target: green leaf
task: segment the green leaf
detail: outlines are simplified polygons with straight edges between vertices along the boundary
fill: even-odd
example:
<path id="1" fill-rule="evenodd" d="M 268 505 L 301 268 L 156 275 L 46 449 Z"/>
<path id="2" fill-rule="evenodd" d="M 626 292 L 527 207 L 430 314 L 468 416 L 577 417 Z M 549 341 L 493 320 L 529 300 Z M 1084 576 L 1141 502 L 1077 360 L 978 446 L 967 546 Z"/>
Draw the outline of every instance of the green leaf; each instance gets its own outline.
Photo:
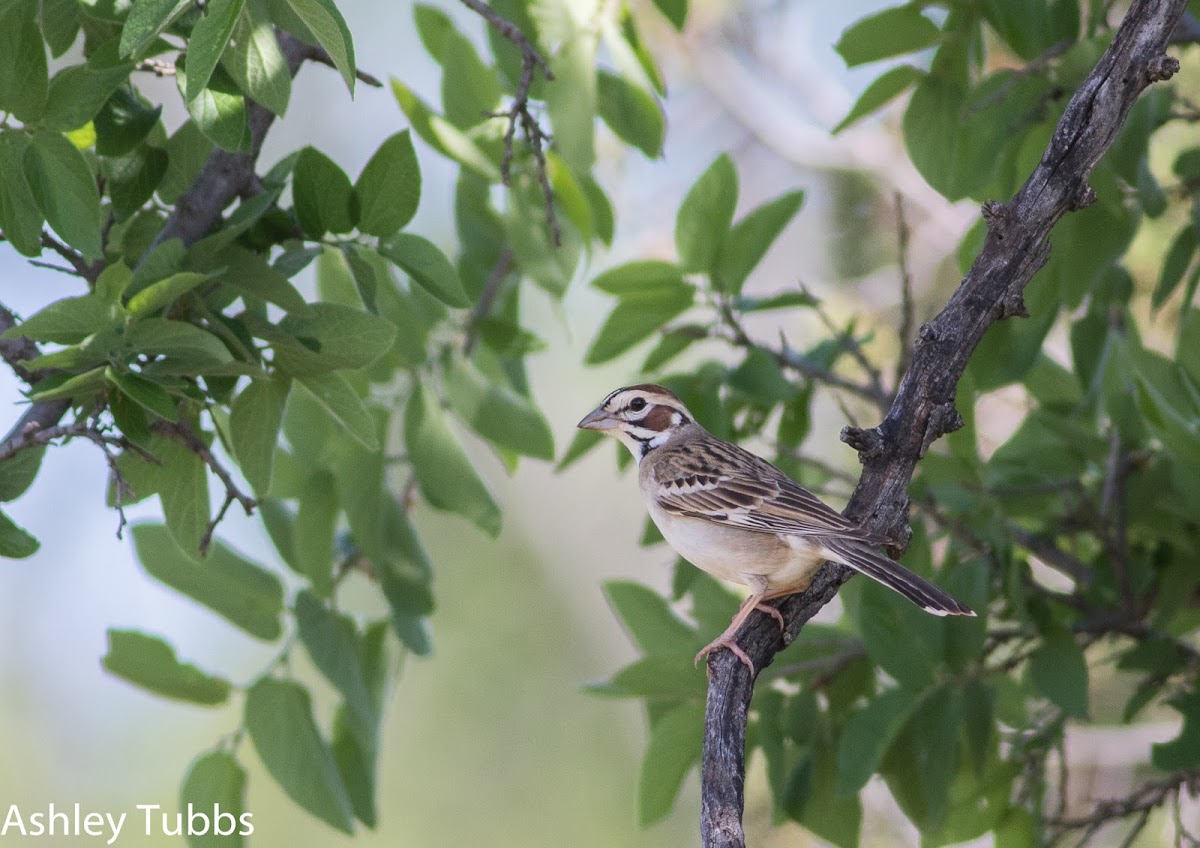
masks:
<path id="1" fill-rule="evenodd" d="M 924 16 L 916 6 L 906 5 L 887 9 L 859 20 L 846 29 L 834 48 L 850 67 L 912 52 L 932 46 L 940 40 L 941 34 L 937 26 Z"/>
<path id="2" fill-rule="evenodd" d="M 715 270 L 715 276 L 723 290 L 736 294 L 740 293 L 747 278 L 798 211 L 804 200 L 804 191 L 793 191 L 761 205 L 741 219 L 730 231 L 728 237 L 722 244 Z"/>
<path id="3" fill-rule="evenodd" d="M 903 687 L 918 691 L 933 683 L 935 671 L 943 654 L 943 632 L 940 622 L 892 590 L 872 581 L 862 587 L 860 608 L 858 614 L 862 636 L 870 658 Z"/>
<path id="4" fill-rule="evenodd" d="M 332 0 L 287 0 L 288 4 L 332 59 L 334 66 L 341 74 L 350 92 L 354 91 L 356 75 L 355 55 L 351 34 L 343 17 Z"/>
<path id="5" fill-rule="evenodd" d="M 165 203 L 174 204 L 193 183 L 211 153 L 213 145 L 193 120 L 189 120 L 183 123 L 167 142 L 168 168 L 157 190 L 158 195 Z M 194 0 L 184 0 L 190 4 Z"/>
<path id="6" fill-rule="evenodd" d="M 59 57 L 72 47 L 80 30 L 80 17 L 81 7 L 77 0 L 44 0 L 41 4 L 41 21 L 44 38 L 51 51 L 51 56 Z"/>
<path id="7" fill-rule="evenodd" d="M 420 285 L 436 298 L 449 306 L 460 308 L 470 304 L 460 278 L 445 254 L 431 242 L 418 235 L 407 233 L 396 233 L 379 244 L 379 252 L 407 273 Z"/>
<path id="8" fill-rule="evenodd" d="M 282 116 L 286 113 L 291 93 L 291 77 L 286 60 L 279 46 L 274 27 L 259 0 L 251 0 L 244 8 L 234 32 L 233 44 L 225 54 L 223 66 L 245 94 L 277 115 Z"/>
<path id="9" fill-rule="evenodd" d="M 161 418 L 171 421 L 177 421 L 179 417 L 175 402 L 167 391 L 157 384 L 132 372 L 120 373 L 110 366 L 105 369 L 105 377 L 126 396 L 144 409 Z"/>
<path id="10" fill-rule="evenodd" d="M 890 69 L 878 77 L 863 91 L 844 118 L 833 128 L 832 133 L 836 134 L 881 108 L 924 77 L 924 71 L 910 65 L 901 65 Z"/>
<path id="11" fill-rule="evenodd" d="M 706 273 L 713 270 L 733 218 L 738 195 L 738 180 L 736 170 L 728 154 L 722 154 L 694 183 L 685 197 L 678 212 L 675 227 L 675 243 L 680 262 L 685 270 Z"/>
<path id="12" fill-rule="evenodd" d="M 452 124 L 464 130 L 475 126 L 490 118 L 499 107 L 501 95 L 500 83 L 495 71 L 481 60 L 470 40 L 452 28 L 444 33 L 441 40 L 439 61 L 442 66 L 442 99 L 445 116 Z"/>
<path id="13" fill-rule="evenodd" d="M 55 74 L 49 83 L 44 121 L 48 129 L 68 132 L 79 129 L 93 119 L 116 90 L 127 81 L 134 66 L 133 61 L 122 61 L 117 54 L 117 40 L 113 39 L 101 45 L 92 52 L 86 64 L 66 67 Z"/>
<path id="14" fill-rule="evenodd" d="M 210 609 L 244 631 L 260 639 L 271 641 L 278 639 L 282 632 L 283 588 L 277 577 L 218 542 L 214 543 L 207 557 L 202 560 L 180 549 L 165 526 L 158 524 L 139 524 L 132 528 L 135 547 L 142 566 L 151 576 Z"/>
<path id="15" fill-rule="evenodd" d="M 8 502 L 17 499 L 31 486 L 39 470 L 45 451 L 45 447 L 36 447 L 23 450 L 0 462 L 0 502 Z"/>
<path id="16" fill-rule="evenodd" d="M 222 751 L 213 751 L 200 756 L 191 764 L 180 791 L 180 808 L 185 811 L 189 805 L 200 811 L 220 810 L 220 817 L 213 823 L 214 827 L 203 834 L 188 834 L 187 839 L 189 848 L 242 848 L 250 823 L 249 815 L 245 813 L 245 772 L 233 756 Z"/>
<path id="17" fill-rule="evenodd" d="M 348 177 L 340 167 L 321 152 L 310 146 L 301 150 L 293 176 L 293 197 L 297 219 L 306 233 L 314 239 L 320 239 L 327 232 L 346 233 L 354 228 L 357 215 L 353 188 Z"/>
<path id="18" fill-rule="evenodd" d="M 441 154 L 471 169 L 479 175 L 492 182 L 498 182 L 500 178 L 498 165 L 467 135 L 435 113 L 410 89 L 397 79 L 391 79 L 391 85 L 395 98 L 417 134 Z"/>
<path id="19" fill-rule="evenodd" d="M 51 130 L 34 133 L 25 152 L 23 165 L 26 179 L 39 208 L 51 227 L 69 244 L 91 261 L 102 257 L 102 249 L 100 232 L 101 220 L 99 194 L 93 174 L 81 152 L 62 135 Z"/>
<path id="20" fill-rule="evenodd" d="M 697 671 L 693 663 L 692 650 L 676 655 L 664 654 L 644 657 L 616 673 L 606 691 L 619 690 L 621 694 L 637 697 L 663 699 L 704 698 L 707 690 L 706 680 Z"/>
<path id="21" fill-rule="evenodd" d="M 421 384 L 409 399 L 405 415 L 404 434 L 408 454 L 423 497 L 435 508 L 456 512 L 471 521 L 491 536 L 498 535 L 501 524 L 500 510 L 475 470 L 448 424 L 436 398 L 427 386 Z"/>
<path id="22" fill-rule="evenodd" d="M 590 365 L 599 364 L 610 360 L 627 351 L 662 328 L 666 323 L 692 306 L 695 295 L 695 288 L 689 284 L 681 283 L 670 287 L 660 286 L 648 287 L 644 290 L 623 294 L 618 304 L 602 326 L 585 357 L 585 362 Z"/>
<path id="23" fill-rule="evenodd" d="M 174 303 L 178 298 L 210 279 L 211 275 L 189 272 L 180 272 L 157 282 L 141 290 L 130 299 L 126 305 L 127 312 L 135 319 L 147 316 Z"/>
<path id="24" fill-rule="evenodd" d="M 469 362 L 455 358 L 443 374 L 447 399 L 454 413 L 474 431 L 499 447 L 510 449 L 524 455 L 551 461 L 554 456 L 553 436 L 543 415 L 530 400 L 485 377 Z"/>
<path id="25" fill-rule="evenodd" d="M 314 303 L 304 316 L 293 314 L 284 318 L 277 327 L 283 333 L 267 336 L 276 354 L 275 365 L 282 372 L 298 376 L 325 373 L 335 370 L 361 368 L 369 365 L 388 351 L 395 339 L 396 330 L 393 324 L 383 318 L 366 313 L 361 310 L 337 304 Z M 267 328 L 256 328 L 256 333 Z"/>
<path id="26" fill-rule="evenodd" d="M 134 0 L 130 7 L 128 15 L 122 28 L 119 46 L 119 54 L 122 58 L 135 56 L 153 43 L 159 34 L 186 10 L 191 8 L 193 4 L 192 0 Z"/>
<path id="27" fill-rule="evenodd" d="M 187 78 L 185 100 L 189 103 L 197 98 L 207 86 L 229 42 L 246 0 L 208 0 L 203 13 L 193 28 L 188 42 L 187 59 Z"/>
<path id="28" fill-rule="evenodd" d="M 685 24 L 688 11 L 689 0 L 653 0 L 654 4 L 673 26 L 677 31 L 682 32 Z"/>
<path id="29" fill-rule="evenodd" d="M 129 85 L 121 85 L 104 105 L 93 121 L 97 135 L 96 152 L 104 156 L 124 156 L 134 150 L 148 135 L 157 124 L 162 111 L 162 106 L 152 107 L 141 100 Z"/>
<path id="30" fill-rule="evenodd" d="M 944 820 L 949 808 L 950 792 L 959 764 L 959 739 L 963 719 L 964 705 L 961 691 L 951 683 L 943 683 L 926 694 L 913 711 L 911 717 L 889 747 L 883 763 L 882 772 L 894 797 L 906 815 L 924 832 L 936 831 Z"/>
<path id="31" fill-rule="evenodd" d="M 333 587 L 333 571 L 334 537 L 337 524 L 338 502 L 332 474 L 327 469 L 321 469 L 310 474 L 301 489 L 299 509 L 292 530 L 292 542 L 293 556 L 297 570 L 311 581 L 313 591 L 321 597 L 330 597 Z"/>
<path id="32" fill-rule="evenodd" d="M 1165 772 L 1175 772 L 1193 768 L 1200 760 L 1200 696 L 1193 692 L 1188 692 L 1171 699 L 1167 703 L 1182 715 L 1183 721 L 1179 735 L 1170 741 L 1152 744 L 1151 763 L 1158 769 Z"/>
<path id="33" fill-rule="evenodd" d="M 231 247 L 221 252 L 219 261 L 224 272 L 217 278 L 221 285 L 229 286 L 242 294 L 247 294 L 278 306 L 287 312 L 302 315 L 308 313 L 309 305 L 284 274 L 269 265 L 263 256 L 237 247 Z"/>
<path id="34" fill-rule="evenodd" d="M 300 638 L 315 666 L 342 695 L 351 713 L 351 721 L 355 722 L 366 739 L 373 739 L 378 719 L 367 684 L 361 658 L 358 631 L 352 619 L 329 609 L 308 592 L 303 591 L 297 596 L 295 604 L 297 625 Z"/>
<path id="35" fill-rule="evenodd" d="M 421 189 L 421 175 L 409 129 L 386 139 L 364 167 L 355 185 L 359 208 L 358 228 L 364 233 L 384 238 L 391 235 L 409 223 L 417 211 Z"/>
<path id="36" fill-rule="evenodd" d="M 19 559 L 31 556 L 40 548 L 40 542 L 15 523 L 4 513 L 0 510 L 0 557 Z"/>
<path id="37" fill-rule="evenodd" d="M 108 652 L 101 662 L 109 672 L 147 690 L 171 699 L 205 705 L 218 705 L 227 701 L 231 686 L 227 680 L 205 673 L 193 665 L 180 662 L 171 646 L 162 639 L 136 631 L 108 629 Z"/>
<path id="38" fill-rule="evenodd" d="M 333 727 L 332 752 L 341 778 L 346 790 L 355 816 L 371 829 L 378 823 L 375 799 L 375 757 L 364 750 L 365 746 L 356 736 L 351 727 L 348 710 L 342 705 L 335 714 Z"/>
<path id="39" fill-rule="evenodd" d="M 166 170 L 168 165 L 166 152 L 156 147 L 142 146 L 126 156 L 101 160 L 101 173 L 107 182 L 107 187 L 117 222 L 123 222 L 138 212 L 149 201 Z"/>
<path id="40" fill-rule="evenodd" d="M 647 157 L 656 158 L 661 155 L 666 126 L 663 112 L 656 98 L 643 88 L 617 75 L 601 70 L 598 75 L 597 104 L 600 117 L 619 138 L 642 151 Z"/>
<path id="41" fill-rule="evenodd" d="M 1070 717 L 1085 719 L 1088 713 L 1088 670 L 1083 651 L 1069 633 L 1058 631 L 1046 635 L 1042 643 L 1030 657 L 1028 668 L 1031 682 L 1038 691 L 1059 707 Z"/>
<path id="42" fill-rule="evenodd" d="M 10 112 L 23 123 L 35 122 L 42 114 L 47 100 L 48 76 L 45 49 L 37 19 L 38 3 L 30 0 L 10 0 L 0 8 L 0 111 Z"/>
<path id="43" fill-rule="evenodd" d="M 143 319 L 130 327 L 125 336 L 126 345 L 129 350 L 148 355 L 160 355 L 200 365 L 206 363 L 229 363 L 232 358 L 227 348 L 215 335 L 187 322 L 153 317 Z"/>
<path id="44" fill-rule="evenodd" d="M 700 760 L 704 723 L 704 706 L 702 702 L 682 704 L 659 718 L 651 727 L 649 743 L 642 762 L 638 791 L 639 824 L 644 827 L 662 819 L 669 813 L 685 777 Z"/>
<path id="45" fill-rule="evenodd" d="M 385 472 L 385 460 L 381 449 L 369 451 L 352 440 L 341 439 L 336 442 L 333 461 L 337 498 L 346 516 L 355 546 L 366 556 L 374 561 L 385 556 L 383 511 L 384 498 L 388 491 Z M 379 441 L 381 447 L 387 437 L 390 414 L 377 407 L 372 407 Z"/>
<path id="46" fill-rule="evenodd" d="M 878 769 L 891 742 L 912 714 L 917 704 L 917 695 L 905 689 L 894 688 L 885 690 L 851 715 L 846 722 L 839 742 L 835 786 L 837 796 L 844 797 L 858 793 Z"/>
<path id="47" fill-rule="evenodd" d="M 242 472 L 257 494 L 263 495 L 269 491 L 276 449 L 284 409 L 290 389 L 290 380 L 277 378 L 265 380 L 252 380 L 234 400 L 231 406 L 229 426 L 233 452 Z"/>
<path id="48" fill-rule="evenodd" d="M 546 109 L 554 135 L 554 148 L 574 173 L 589 173 L 595 160 L 594 142 L 596 109 L 596 62 L 597 38 L 591 33 L 575 32 L 549 60 L 555 81 L 545 88 Z"/>
<path id="49" fill-rule="evenodd" d="M 4 338 L 24 337 L 36 341 L 47 341 L 62 344 L 73 344 L 81 342 L 89 336 L 112 326 L 115 322 L 111 306 L 100 297 L 93 293 L 76 297 L 66 298 L 52 302 L 41 310 L 3 334 Z"/>
<path id="50" fill-rule="evenodd" d="M 9 243 L 21 254 L 28 257 L 37 256 L 41 253 L 40 237 L 42 229 L 43 217 L 25 174 L 24 165 L 24 156 L 29 144 L 28 137 L 24 132 L 0 131 L 0 229 Z"/>
<path id="51" fill-rule="evenodd" d="M 599 290 L 622 298 L 648 291 L 675 291 L 685 284 L 683 271 L 676 264 L 660 260 L 639 260 L 624 264 L 608 270 L 599 275 L 590 284 Z"/>
<path id="52" fill-rule="evenodd" d="M 674 613 L 665 599 L 647 587 L 631 581 L 607 581 L 604 585 L 604 591 L 610 605 L 639 649 L 647 655 L 676 655 L 695 651 L 700 645 L 700 639 L 696 632 Z"/>
<path id="53" fill-rule="evenodd" d="M 1152 296 L 1151 305 L 1153 310 L 1159 309 L 1171 296 L 1182 280 L 1200 245 L 1195 227 L 1187 223 L 1182 227 L 1171 244 L 1162 265 L 1158 282 Z"/>
<path id="54" fill-rule="evenodd" d="M 264 765 L 288 796 L 319 819 L 348 835 L 353 832 L 353 812 L 331 751 L 320 735 L 312 715 L 311 699 L 307 690 L 295 682 L 265 678 L 258 681 L 247 693 L 245 708 L 245 726 Z"/>
<path id="55" fill-rule="evenodd" d="M 226 70 L 219 66 L 213 70 L 208 85 L 192 99 L 186 101 L 188 111 L 196 127 L 215 145 L 232 152 L 244 152 L 249 150 L 251 141 L 247 118 L 246 98 Z M 176 63 L 176 78 L 182 95 L 186 88 L 187 73 L 185 63 Z"/>
<path id="56" fill-rule="evenodd" d="M 350 383 L 340 374 L 331 372 L 326 374 L 300 375 L 296 377 L 296 382 L 310 393 L 322 407 L 345 432 L 369 450 L 376 450 L 378 446 L 374 423 L 364 403 Z"/>

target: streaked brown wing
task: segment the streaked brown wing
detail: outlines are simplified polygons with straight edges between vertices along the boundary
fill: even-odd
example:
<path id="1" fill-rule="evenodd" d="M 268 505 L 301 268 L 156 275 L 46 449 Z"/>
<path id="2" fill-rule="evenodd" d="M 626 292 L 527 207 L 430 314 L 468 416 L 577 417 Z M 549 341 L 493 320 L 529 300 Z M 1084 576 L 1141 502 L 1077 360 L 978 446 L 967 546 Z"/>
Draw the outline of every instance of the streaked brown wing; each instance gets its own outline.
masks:
<path id="1" fill-rule="evenodd" d="M 882 541 L 851 522 L 763 459 L 735 445 L 714 440 L 674 448 L 669 445 L 659 449 L 671 453 L 659 458 L 655 472 L 658 505 L 668 512 L 759 532 L 809 536 L 827 536 Z"/>

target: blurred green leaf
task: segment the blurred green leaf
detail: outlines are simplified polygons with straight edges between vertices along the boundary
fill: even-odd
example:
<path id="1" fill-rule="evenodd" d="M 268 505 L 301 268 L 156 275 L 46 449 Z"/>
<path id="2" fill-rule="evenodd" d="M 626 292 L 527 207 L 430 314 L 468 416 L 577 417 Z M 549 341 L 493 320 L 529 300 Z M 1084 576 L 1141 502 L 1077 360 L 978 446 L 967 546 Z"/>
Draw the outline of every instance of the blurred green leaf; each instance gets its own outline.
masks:
<path id="1" fill-rule="evenodd" d="M 99 199 L 95 178 L 84 156 L 60 133 L 47 130 L 33 134 L 24 154 L 24 173 L 33 196 L 50 226 L 69 244 L 90 260 L 100 259 L 102 252 L 100 229 L 101 221 Z"/>
<path id="2" fill-rule="evenodd" d="M 334 542 L 339 506 L 332 474 L 325 468 L 310 473 L 301 491 L 299 507 L 291 532 L 293 554 L 297 570 L 311 581 L 312 590 L 320 597 L 327 598 L 332 594 L 334 571 Z"/>
<path id="3" fill-rule="evenodd" d="M 337 7 L 332 0 L 287 0 L 288 4 L 316 39 L 318 43 L 329 55 L 334 65 L 342 76 L 349 90 L 353 94 L 355 86 L 356 72 L 355 55 L 351 34 L 345 21 Z"/>
<path id="4" fill-rule="evenodd" d="M 893 795 L 903 811 L 923 832 L 936 831 L 942 825 L 949 807 L 951 786 L 958 770 L 959 754 L 959 739 L 964 707 L 961 691 L 951 683 L 942 683 L 925 694 L 900 732 L 889 747 L 883 763 L 882 773 Z"/>
<path id="5" fill-rule="evenodd" d="M 760 205 L 741 219 L 730 231 L 727 239 L 722 243 L 714 274 L 720 288 L 736 295 L 740 293 L 747 278 L 798 211 L 804 199 L 803 191 L 793 191 Z"/>
<path id="6" fill-rule="evenodd" d="M 303 376 L 326 373 L 334 370 L 361 368 L 369 365 L 387 352 L 396 337 L 396 329 L 389 321 L 354 308 L 330 303 L 315 303 L 303 314 L 289 314 L 278 325 L 279 334 L 264 335 L 272 344 L 276 355 L 275 365 L 281 372 L 295 376 Z M 269 332 L 266 327 L 256 327 L 256 332 Z"/>
<path id="7" fill-rule="evenodd" d="M 36 122 L 45 108 L 48 86 L 48 75 L 46 57 L 38 22 L 38 3 L 34 0 L 11 0 L 0 9 L 0 111 L 9 112 L 25 124 Z"/>
<path id="8" fill-rule="evenodd" d="M 417 95 L 402 82 L 393 78 L 391 84 L 394 96 L 412 126 L 412 130 L 441 154 L 466 166 L 489 181 L 498 182 L 500 178 L 498 165 L 467 135 L 431 110 Z"/>
<path id="9" fill-rule="evenodd" d="M 9 243 L 21 254 L 28 257 L 39 255 L 42 249 L 40 242 L 43 217 L 26 176 L 24 168 L 24 157 L 29 145 L 28 137 L 24 132 L 0 131 L 0 227 Z"/>
<path id="10" fill-rule="evenodd" d="M 470 304 L 458 274 L 443 252 L 431 242 L 420 236 L 408 233 L 396 233 L 380 243 L 379 252 L 407 273 L 428 292 L 448 306 L 461 308 Z"/>
<path id="11" fill-rule="evenodd" d="M 328 608 L 307 591 L 303 591 L 296 597 L 295 608 L 299 636 L 314 664 L 332 685 L 342 694 L 351 713 L 351 719 L 368 739 L 373 738 L 378 719 L 366 682 L 360 654 L 359 635 L 353 620 Z"/>
<path id="12" fill-rule="evenodd" d="M 310 695 L 307 690 L 295 682 L 263 678 L 248 690 L 245 705 L 245 726 L 264 765 L 288 796 L 307 811 L 336 829 L 348 834 L 353 833 L 353 812 L 332 753 L 313 720 Z"/>
<path id="13" fill-rule="evenodd" d="M 180 808 L 186 810 L 191 806 L 198 810 L 220 810 L 222 817 L 215 822 L 212 829 L 203 834 L 190 833 L 187 837 L 189 848 L 241 848 L 244 844 L 244 833 L 248 829 L 250 818 L 245 812 L 245 772 L 233 756 L 222 751 L 213 751 L 200 756 L 191 764 L 180 791 Z M 232 818 L 232 823 L 224 818 L 225 813 Z"/>
<path id="14" fill-rule="evenodd" d="M 366 406 L 350 383 L 339 373 L 296 376 L 296 382 L 310 393 L 343 430 L 369 450 L 375 450 L 378 446 L 374 423 Z"/>
<path id="15" fill-rule="evenodd" d="M 923 71 L 910 65 L 900 65 L 885 72 L 864 89 L 847 114 L 833 129 L 831 133 L 836 134 L 881 108 L 893 99 L 922 79 L 924 75 Z"/>
<path id="16" fill-rule="evenodd" d="M 382 143 L 365 166 L 355 185 L 359 208 L 359 228 L 362 232 L 383 238 L 391 235 L 409 223 L 417 211 L 421 190 L 421 175 L 409 129 L 390 137 Z"/>
<path id="17" fill-rule="evenodd" d="M 1075 718 L 1086 719 L 1088 714 L 1088 669 L 1083 652 L 1070 633 L 1056 631 L 1045 635 L 1042 643 L 1031 655 L 1028 666 L 1030 679 L 1035 688 L 1069 716 Z"/>
<path id="18" fill-rule="evenodd" d="M 913 692 L 898 687 L 884 691 L 850 715 L 842 732 L 838 748 L 835 794 L 844 797 L 858 793 L 877 770 L 894 737 L 908 720 L 917 706 L 918 698 Z"/>
<path id="19" fill-rule="evenodd" d="M 624 294 L 616 307 L 610 314 L 594 340 L 585 357 L 585 362 L 590 365 L 600 364 L 617 357 L 658 331 L 666 323 L 692 306 L 695 295 L 694 287 L 684 282 L 670 287 L 662 286 L 649 287 Z"/>
<path id="20" fill-rule="evenodd" d="M 844 32 L 834 48 L 849 67 L 913 52 L 932 46 L 940 40 L 941 34 L 937 26 L 922 14 L 918 6 L 904 5 L 885 9 L 851 24 Z"/>
<path id="21" fill-rule="evenodd" d="M 109 672 L 147 690 L 171 699 L 205 705 L 216 705 L 226 703 L 231 687 L 228 681 L 204 672 L 193 665 L 180 662 L 171 646 L 160 638 L 136 631 L 108 629 L 108 651 L 101 662 Z"/>
<path id="22" fill-rule="evenodd" d="M 647 655 L 677 655 L 698 650 L 702 644 L 696 632 L 676 616 L 665 599 L 647 587 L 630 581 L 607 581 L 604 585 L 604 591 L 609 603 L 640 650 Z"/>
<path id="23" fill-rule="evenodd" d="M 207 85 L 229 43 L 246 0 L 208 0 L 203 13 L 193 28 L 188 42 L 187 59 L 188 70 L 185 99 L 189 102 L 195 100 Z"/>
<path id="24" fill-rule="evenodd" d="M 658 102 L 651 93 L 621 76 L 601 70 L 598 74 L 597 105 L 600 116 L 608 126 L 620 139 L 637 148 L 651 159 L 661 155 L 666 126 L 665 118 Z"/>
<path id="25" fill-rule="evenodd" d="M 904 687 L 919 692 L 931 684 L 943 652 L 942 644 L 943 638 L 940 621 L 890 589 L 872 581 L 862 586 L 861 605 L 858 615 L 862 637 L 872 660 Z"/>
<path id="26" fill-rule="evenodd" d="M 447 400 L 457 416 L 479 435 L 495 444 L 535 458 L 552 460 L 554 456 L 553 436 L 544 417 L 532 401 L 487 378 L 470 362 L 456 358 L 450 361 L 443 375 Z"/>
<path id="27" fill-rule="evenodd" d="M 276 448 L 284 409 L 290 389 L 290 380 L 277 378 L 275 379 L 253 380 L 240 392 L 231 405 L 229 428 L 233 451 L 243 474 L 256 492 L 261 495 L 269 491 Z"/>
<path id="28" fill-rule="evenodd" d="M 31 556 L 40 548 L 40 542 L 19 526 L 6 514 L 0 511 L 0 557 L 19 559 Z"/>
<path id="29" fill-rule="evenodd" d="M 499 534 L 501 520 L 499 508 L 462 449 L 461 445 L 449 426 L 438 401 L 429 388 L 422 384 L 409 399 L 405 415 L 405 440 L 409 457 L 423 497 L 434 507 L 459 513 L 493 537 Z"/>
<path id="30" fill-rule="evenodd" d="M 132 529 L 135 547 L 142 566 L 151 576 L 212 610 L 236 626 L 259 639 L 273 641 L 282 634 L 281 616 L 283 605 L 282 585 L 276 576 L 237 554 L 219 542 L 214 542 L 208 555 L 203 561 L 180 549 L 165 526 L 158 524 L 137 524 Z"/>
<path id="31" fill-rule="evenodd" d="M 1154 766 L 1164 772 L 1174 772 L 1193 768 L 1200 760 L 1200 695 L 1190 692 L 1178 696 L 1166 702 L 1180 713 L 1183 719 L 1182 727 L 1178 736 L 1167 742 L 1152 744 L 1150 760 Z"/>
<path id="32" fill-rule="evenodd" d="M 642 762 L 638 793 L 639 823 L 644 827 L 662 819 L 669 813 L 685 777 L 700 760 L 704 721 L 704 705 L 700 703 L 686 703 L 661 716 L 650 728 L 650 739 Z"/>
<path id="33" fill-rule="evenodd" d="M 45 447 L 35 447 L 23 450 L 0 462 L 0 502 L 9 502 L 21 496 L 32 484 L 40 468 L 45 451 Z"/>
<path id="34" fill-rule="evenodd" d="M 685 270 L 706 273 L 712 271 L 730 229 L 738 196 L 738 178 L 733 162 L 727 154 L 721 154 L 689 189 L 678 211 L 675 227 L 675 243 L 680 262 Z"/>
<path id="35" fill-rule="evenodd" d="M 1183 278 L 1195 255 L 1200 244 L 1195 227 L 1188 224 L 1182 227 L 1171 244 L 1162 265 L 1158 282 L 1154 290 L 1151 301 L 1152 309 L 1157 310 L 1169 299 Z"/>

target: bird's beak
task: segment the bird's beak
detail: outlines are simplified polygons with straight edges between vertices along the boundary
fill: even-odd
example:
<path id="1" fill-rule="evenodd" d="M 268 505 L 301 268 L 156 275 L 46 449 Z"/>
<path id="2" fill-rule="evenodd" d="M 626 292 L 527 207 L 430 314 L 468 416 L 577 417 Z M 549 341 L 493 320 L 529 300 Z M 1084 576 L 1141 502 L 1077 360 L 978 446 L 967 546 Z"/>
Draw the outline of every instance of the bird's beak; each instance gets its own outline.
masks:
<path id="1" fill-rule="evenodd" d="M 616 428 L 619 424 L 618 420 L 601 407 L 594 410 L 582 419 L 576 426 L 580 429 L 584 429 L 602 431 L 610 430 Z"/>

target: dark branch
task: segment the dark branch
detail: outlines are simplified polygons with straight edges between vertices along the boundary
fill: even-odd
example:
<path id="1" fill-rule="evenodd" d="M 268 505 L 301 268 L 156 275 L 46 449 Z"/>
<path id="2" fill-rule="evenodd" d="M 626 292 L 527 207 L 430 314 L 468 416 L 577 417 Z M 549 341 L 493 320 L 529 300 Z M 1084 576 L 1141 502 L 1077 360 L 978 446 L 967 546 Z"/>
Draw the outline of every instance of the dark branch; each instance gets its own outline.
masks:
<path id="1" fill-rule="evenodd" d="M 507 109 L 491 116 L 506 118 L 507 124 L 504 136 L 504 150 L 501 166 L 501 176 L 505 186 L 510 185 L 510 171 L 513 154 L 513 144 L 516 131 L 519 124 L 535 160 L 535 175 L 542 191 L 553 244 L 557 247 L 562 241 L 553 202 L 553 194 L 547 170 L 545 148 L 549 138 L 529 109 L 530 89 L 539 70 L 547 81 L 552 81 L 554 76 L 548 63 L 534 45 L 515 24 L 500 15 L 483 0 L 461 0 L 466 6 L 481 16 L 520 51 L 522 62 L 522 70 L 512 102 Z"/>
<path id="2" fill-rule="evenodd" d="M 897 538 L 907 522 L 908 490 L 915 465 L 929 445 L 960 422 L 954 408 L 957 383 L 983 333 L 997 319 L 1021 312 L 1021 296 L 1027 282 L 1048 258 L 1050 229 L 1063 215 L 1095 199 L 1087 181 L 1091 171 L 1115 139 L 1139 94 L 1150 82 L 1171 76 L 1179 62 L 1162 54 L 1187 0 L 1134 0 L 1114 40 L 1068 104 L 1038 167 L 1011 201 L 987 206 L 988 233 L 982 250 L 961 285 L 938 316 L 921 329 L 910 367 L 883 422 L 873 429 L 845 431 L 842 438 L 858 447 L 865 470 L 845 513 L 868 528 Z M 726 650 L 709 655 L 710 680 L 702 768 L 702 837 L 705 848 L 745 848 L 742 816 L 746 720 L 754 679 L 744 664 Z M 777 624 L 766 616 L 751 617 L 739 636 L 739 643 L 757 669 L 762 669 L 836 593 L 852 573 L 848 568 L 826 563 L 806 592 L 783 599 L 778 605 L 787 623 L 782 639 Z"/>

